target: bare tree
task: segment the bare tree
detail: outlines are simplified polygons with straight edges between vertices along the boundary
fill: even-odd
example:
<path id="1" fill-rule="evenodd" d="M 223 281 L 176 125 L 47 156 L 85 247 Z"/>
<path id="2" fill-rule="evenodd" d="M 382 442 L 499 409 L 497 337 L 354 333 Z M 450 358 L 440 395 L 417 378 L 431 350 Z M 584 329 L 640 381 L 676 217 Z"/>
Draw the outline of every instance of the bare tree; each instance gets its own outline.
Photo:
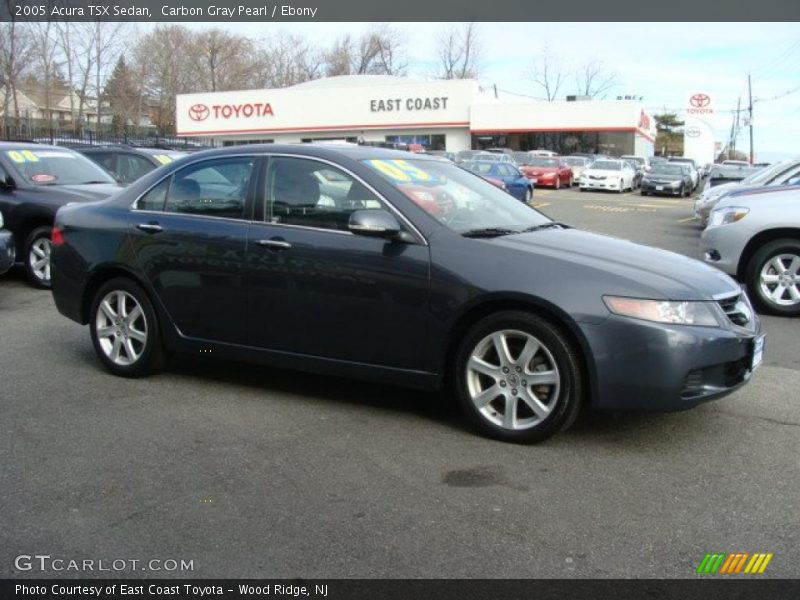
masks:
<path id="1" fill-rule="evenodd" d="M 246 87 L 251 80 L 256 59 L 256 47 L 253 40 L 244 36 L 233 34 L 219 28 L 215 28 L 199 32 L 194 41 L 192 54 L 195 58 L 195 64 L 205 88 L 214 91 L 228 90 Z"/>
<path id="2" fill-rule="evenodd" d="M 407 69 L 405 39 L 401 32 L 389 24 L 382 24 L 373 26 L 358 38 L 354 39 L 350 34 L 346 34 L 337 39 L 329 50 L 325 53 L 326 73 L 329 76 L 355 74 L 372 74 L 403 75 Z"/>
<path id="3" fill-rule="evenodd" d="M 109 73 L 109 69 L 116 63 L 125 40 L 126 23 L 97 21 L 92 23 L 94 36 L 94 44 L 93 48 L 94 58 L 95 91 L 97 104 L 97 125 L 99 130 L 101 121 L 102 95 L 103 84 Z"/>
<path id="4" fill-rule="evenodd" d="M 552 53 L 548 45 L 544 45 L 541 55 L 534 62 L 531 77 L 534 83 L 541 88 L 544 93 L 544 99 L 549 102 L 555 100 L 566 78 L 567 74 L 556 55 Z"/>
<path id="5" fill-rule="evenodd" d="M 577 69 L 575 75 L 575 81 L 578 94 L 593 97 L 603 94 L 615 86 L 617 82 L 617 72 L 607 69 L 602 61 L 598 60 L 591 60 Z"/>
<path id="6" fill-rule="evenodd" d="M 437 40 L 437 54 L 439 61 L 439 76 L 444 79 L 457 79 L 474 78 L 478 76 L 480 71 L 480 62 L 482 51 L 477 25 L 473 23 L 464 23 L 461 28 L 455 27 L 448 27 L 440 33 Z"/>
<path id="7" fill-rule="evenodd" d="M 48 124 L 52 121 L 54 86 L 59 75 L 59 48 L 56 28 L 51 21 L 33 23 L 33 58 L 35 62 L 38 78 L 38 82 L 42 84 L 42 88 L 44 100 L 44 116 Z"/>
<path id="8" fill-rule="evenodd" d="M 28 74 L 32 62 L 31 57 L 33 44 L 29 25 L 20 25 L 15 20 L 5 23 L 0 23 L 0 76 L 2 76 L 3 102 L 3 125 L 4 133 L 7 129 L 7 120 L 12 103 L 14 117 L 17 121 L 20 116 L 17 90 L 22 77 Z M 12 14 L 9 6 L 9 13 Z"/>
<path id="9" fill-rule="evenodd" d="M 275 36 L 261 40 L 259 58 L 255 63 L 259 71 L 261 84 L 267 87 L 286 87 L 321 77 L 323 59 L 302 36 L 279 33 Z"/>

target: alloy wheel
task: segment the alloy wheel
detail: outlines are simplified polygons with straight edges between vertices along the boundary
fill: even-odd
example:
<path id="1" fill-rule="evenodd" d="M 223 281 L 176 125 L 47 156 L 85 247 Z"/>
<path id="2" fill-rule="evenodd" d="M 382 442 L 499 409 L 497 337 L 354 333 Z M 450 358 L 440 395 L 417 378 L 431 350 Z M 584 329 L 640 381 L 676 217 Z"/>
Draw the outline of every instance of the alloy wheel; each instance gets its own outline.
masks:
<path id="1" fill-rule="evenodd" d="M 759 283 L 763 297 L 774 304 L 781 306 L 791 306 L 800 304 L 800 256 L 789 253 L 783 253 L 774 256 L 763 264 L 759 277 Z"/>
<path id="2" fill-rule="evenodd" d="M 528 333 L 517 330 L 501 330 L 488 335 L 479 341 L 473 349 L 467 362 L 466 376 L 467 390 L 474 406 L 487 421 L 508 430 L 525 430 L 536 426 L 549 416 L 555 408 L 561 387 L 561 378 L 558 367 L 551 351 L 539 339 Z"/>
<path id="3" fill-rule="evenodd" d="M 116 365 L 127 366 L 134 364 L 141 356 L 146 346 L 148 337 L 148 327 L 144 312 L 140 304 L 132 294 L 121 290 L 114 290 L 104 296 L 97 309 L 95 324 L 97 339 L 102 350 L 108 359 Z"/>
<path id="4" fill-rule="evenodd" d="M 45 237 L 40 237 L 31 243 L 28 259 L 31 271 L 36 278 L 41 282 L 46 283 L 50 281 L 50 274 L 51 240 Z"/>

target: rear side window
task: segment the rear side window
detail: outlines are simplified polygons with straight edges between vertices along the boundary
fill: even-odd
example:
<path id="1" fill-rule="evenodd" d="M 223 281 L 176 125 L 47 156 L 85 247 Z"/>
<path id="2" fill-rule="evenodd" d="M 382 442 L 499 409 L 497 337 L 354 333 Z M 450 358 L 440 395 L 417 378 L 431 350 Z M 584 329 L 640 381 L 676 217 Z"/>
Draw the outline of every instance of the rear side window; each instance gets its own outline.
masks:
<path id="1" fill-rule="evenodd" d="M 185 167 L 174 174 L 168 191 L 164 210 L 169 212 L 242 219 L 244 215 L 246 200 L 255 161 L 255 157 L 238 157 L 233 158 L 210 160 Z"/>
<path id="2" fill-rule="evenodd" d="M 118 179 L 122 183 L 130 183 L 156 168 L 147 160 L 138 156 L 130 154 L 119 154 L 116 174 Z"/>

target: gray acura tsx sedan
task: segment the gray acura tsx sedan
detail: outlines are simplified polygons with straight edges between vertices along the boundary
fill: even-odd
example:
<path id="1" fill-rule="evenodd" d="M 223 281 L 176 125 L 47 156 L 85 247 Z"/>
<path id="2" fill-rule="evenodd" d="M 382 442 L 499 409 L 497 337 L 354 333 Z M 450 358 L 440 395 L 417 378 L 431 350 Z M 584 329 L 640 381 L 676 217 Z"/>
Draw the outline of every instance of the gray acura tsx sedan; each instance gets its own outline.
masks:
<path id="1" fill-rule="evenodd" d="M 109 200 L 60 208 L 52 234 L 52 291 L 59 311 L 80 324 L 88 324 L 98 359 L 114 374 L 134 377 L 156 372 L 172 352 L 199 352 L 313 372 L 370 379 L 415 387 L 452 390 L 469 419 L 486 435 L 508 441 L 531 442 L 544 439 L 572 424 L 582 405 L 609 410 L 681 410 L 724 395 L 746 383 L 762 359 L 764 338 L 745 292 L 727 275 L 692 258 L 560 225 L 481 178 L 443 159 L 370 147 L 305 144 L 233 147 L 194 154 L 155 170 Z"/>

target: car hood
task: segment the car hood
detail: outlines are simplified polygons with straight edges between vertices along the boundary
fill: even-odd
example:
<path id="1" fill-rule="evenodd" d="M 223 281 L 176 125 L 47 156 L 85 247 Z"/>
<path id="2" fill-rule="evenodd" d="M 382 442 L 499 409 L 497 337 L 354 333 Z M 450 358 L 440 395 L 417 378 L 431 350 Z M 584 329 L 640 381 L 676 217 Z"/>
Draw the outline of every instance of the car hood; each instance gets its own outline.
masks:
<path id="1" fill-rule="evenodd" d="M 736 292 L 740 289 L 735 281 L 720 271 L 699 261 L 671 252 L 638 244 L 625 240 L 575 229 L 547 229 L 529 233 L 494 238 L 489 241 L 507 249 L 531 255 L 531 260 L 545 257 L 565 263 L 563 270 L 566 279 L 578 278 L 591 279 L 601 283 L 605 293 L 647 298 L 677 300 L 713 300 L 714 296 Z M 565 281 L 563 285 L 573 285 Z"/>

